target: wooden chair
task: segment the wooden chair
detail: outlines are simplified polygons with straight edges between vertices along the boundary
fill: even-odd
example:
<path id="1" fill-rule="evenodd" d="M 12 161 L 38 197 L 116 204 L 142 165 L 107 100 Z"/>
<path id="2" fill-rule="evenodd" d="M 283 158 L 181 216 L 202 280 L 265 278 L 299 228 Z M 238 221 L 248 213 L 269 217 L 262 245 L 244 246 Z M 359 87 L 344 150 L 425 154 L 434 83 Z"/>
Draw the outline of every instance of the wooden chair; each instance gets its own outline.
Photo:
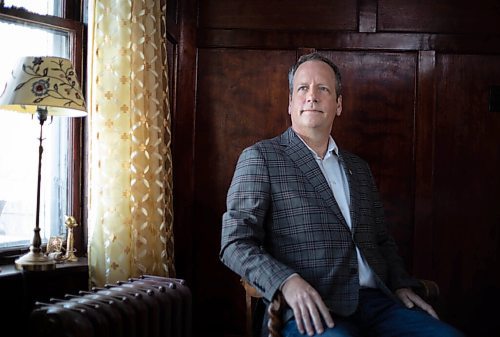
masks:
<path id="1" fill-rule="evenodd" d="M 261 335 L 257 327 L 263 326 L 261 321 L 265 316 L 264 310 L 267 311 L 268 319 L 267 323 L 268 335 L 270 337 L 281 337 L 280 332 L 282 328 L 281 315 L 281 309 L 285 306 L 285 301 L 280 291 L 278 292 L 272 302 L 263 310 L 257 306 L 263 305 L 262 296 L 248 281 L 241 279 L 241 283 L 245 290 L 246 304 L 246 337 L 260 337 Z M 419 281 L 422 286 L 416 293 L 430 303 L 435 303 L 439 295 L 439 288 L 436 282 L 429 280 L 420 279 Z"/>

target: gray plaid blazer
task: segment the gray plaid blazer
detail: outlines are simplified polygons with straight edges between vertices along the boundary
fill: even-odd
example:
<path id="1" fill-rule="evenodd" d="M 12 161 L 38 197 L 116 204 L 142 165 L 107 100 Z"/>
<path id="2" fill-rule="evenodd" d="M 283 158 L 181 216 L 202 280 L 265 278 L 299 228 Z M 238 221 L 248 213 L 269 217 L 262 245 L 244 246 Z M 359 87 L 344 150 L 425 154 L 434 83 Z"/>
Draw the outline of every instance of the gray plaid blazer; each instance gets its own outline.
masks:
<path id="1" fill-rule="evenodd" d="M 418 282 L 407 274 L 397 253 L 397 248 L 385 225 L 382 205 L 369 167 L 365 161 L 347 151 L 339 150 L 340 161 L 349 180 L 352 230 L 348 226 L 328 184 L 311 152 L 290 128 L 280 136 L 259 142 L 245 149 L 240 155 L 227 196 L 227 211 L 223 214 L 220 257 L 222 262 L 258 289 L 268 301 L 272 300 L 283 281 L 293 273 L 298 273 L 316 289 L 332 312 L 344 316 L 352 314 L 357 308 L 359 287 L 358 263 L 355 249 L 356 245 L 374 272 L 378 287 L 394 299 L 393 290 L 402 287 L 418 287 Z M 285 318 L 289 318 L 293 313 L 289 310 Z"/>

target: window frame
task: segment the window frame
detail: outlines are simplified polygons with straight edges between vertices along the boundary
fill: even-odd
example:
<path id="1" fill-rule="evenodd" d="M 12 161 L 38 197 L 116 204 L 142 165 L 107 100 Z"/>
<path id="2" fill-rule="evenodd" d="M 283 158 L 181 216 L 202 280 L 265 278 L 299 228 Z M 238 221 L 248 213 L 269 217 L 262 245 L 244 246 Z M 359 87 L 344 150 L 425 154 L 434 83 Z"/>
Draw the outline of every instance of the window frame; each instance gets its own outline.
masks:
<path id="1" fill-rule="evenodd" d="M 0 18 L 13 22 L 39 26 L 44 28 L 55 29 L 66 32 L 69 36 L 69 58 L 73 63 L 77 75 L 81 82 L 81 87 L 86 98 L 86 78 L 84 70 L 86 66 L 86 44 L 84 40 L 86 36 L 86 27 L 82 19 L 82 10 L 85 0 L 63 2 L 63 8 L 64 18 L 50 15 L 42 15 L 27 11 L 23 8 L 11 7 L 3 7 L 0 3 Z M 87 251 L 86 243 L 87 241 L 85 217 L 86 210 L 83 203 L 85 181 L 84 177 L 86 158 L 84 146 L 86 118 L 73 118 L 69 120 L 70 148 L 70 154 L 72 167 L 68 167 L 69 172 L 68 193 L 68 212 L 73 215 L 79 225 L 74 230 L 74 246 L 77 256 L 85 256 Z M 29 246 L 24 247 L 0 248 L 0 265 L 10 264 L 19 256 L 29 251 Z M 75 19 L 75 15 L 81 17 Z"/>

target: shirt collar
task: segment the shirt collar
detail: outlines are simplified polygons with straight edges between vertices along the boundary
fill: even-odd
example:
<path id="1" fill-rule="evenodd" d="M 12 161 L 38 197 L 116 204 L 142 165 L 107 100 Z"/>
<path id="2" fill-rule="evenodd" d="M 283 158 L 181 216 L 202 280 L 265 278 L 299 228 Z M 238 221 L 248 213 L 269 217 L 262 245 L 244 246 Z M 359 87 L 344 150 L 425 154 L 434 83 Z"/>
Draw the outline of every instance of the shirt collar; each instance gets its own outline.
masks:
<path id="1" fill-rule="evenodd" d="M 324 157 L 325 158 L 321 158 L 311 147 L 310 149 L 309 145 L 297 134 L 298 137 L 306 146 L 312 153 L 314 157 L 318 160 L 323 160 L 327 158 L 332 154 L 334 153 L 338 156 L 339 156 L 339 152 L 338 147 L 333 138 L 330 134 L 329 139 L 329 141 L 327 151 Z"/>
<path id="2" fill-rule="evenodd" d="M 337 156 L 339 155 L 339 151 L 338 147 L 336 143 L 330 134 L 328 148 L 327 152 L 330 152 L 331 154 L 332 150 Z"/>

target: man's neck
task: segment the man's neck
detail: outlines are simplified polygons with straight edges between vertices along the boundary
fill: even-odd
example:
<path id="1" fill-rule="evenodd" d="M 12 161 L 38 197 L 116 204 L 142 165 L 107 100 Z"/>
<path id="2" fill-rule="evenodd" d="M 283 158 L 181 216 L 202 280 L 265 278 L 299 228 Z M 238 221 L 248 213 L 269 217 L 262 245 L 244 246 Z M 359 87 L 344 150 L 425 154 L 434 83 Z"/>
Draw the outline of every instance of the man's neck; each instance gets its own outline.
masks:
<path id="1" fill-rule="evenodd" d="M 294 129 L 294 130 L 300 137 L 319 157 L 323 158 L 325 155 L 328 148 L 330 134 L 325 134 L 321 132 L 308 132 L 310 133 L 299 132 Z"/>

